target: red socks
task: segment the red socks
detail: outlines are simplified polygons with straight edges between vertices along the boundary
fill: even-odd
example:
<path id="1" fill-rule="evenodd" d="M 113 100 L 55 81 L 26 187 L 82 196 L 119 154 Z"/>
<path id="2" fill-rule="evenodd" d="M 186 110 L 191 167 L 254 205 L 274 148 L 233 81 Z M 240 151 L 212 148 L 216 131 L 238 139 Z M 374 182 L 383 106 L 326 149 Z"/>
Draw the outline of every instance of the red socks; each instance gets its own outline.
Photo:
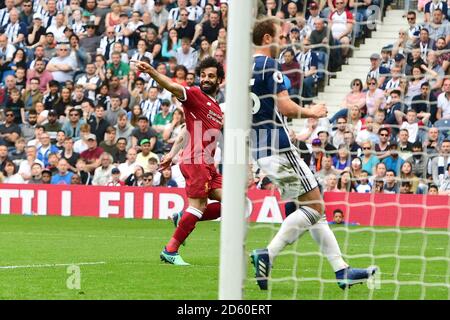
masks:
<path id="1" fill-rule="evenodd" d="M 205 221 L 218 219 L 221 215 L 221 203 L 219 202 L 215 202 L 208 204 L 205 211 L 202 216 L 201 221 Z"/>
<path id="2" fill-rule="evenodd" d="M 207 205 L 205 212 L 203 214 L 198 210 L 194 208 L 190 207 L 186 210 L 182 216 L 180 221 L 172 237 L 166 247 L 166 251 L 172 253 L 177 252 L 180 246 L 186 239 L 195 228 L 197 221 L 202 221 L 215 220 L 221 216 L 221 203 L 215 202 Z M 197 215 L 202 215 L 200 220 Z M 195 213 L 189 212 L 191 211 Z"/>

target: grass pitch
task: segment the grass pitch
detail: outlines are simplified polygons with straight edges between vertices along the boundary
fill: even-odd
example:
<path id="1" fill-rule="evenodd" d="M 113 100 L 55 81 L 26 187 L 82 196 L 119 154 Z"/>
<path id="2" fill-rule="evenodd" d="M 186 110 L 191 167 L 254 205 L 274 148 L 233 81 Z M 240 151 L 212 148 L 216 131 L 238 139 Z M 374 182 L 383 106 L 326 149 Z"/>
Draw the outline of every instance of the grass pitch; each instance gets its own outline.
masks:
<path id="1" fill-rule="evenodd" d="M 183 258 L 193 266 L 187 267 L 177 267 L 160 262 L 159 253 L 173 232 L 173 225 L 166 221 L 82 218 L 11 216 L 0 216 L 0 299 L 217 299 L 218 285 L 219 241 L 220 224 L 216 222 L 201 222 L 188 240 L 186 247 L 180 247 Z M 341 291 L 333 281 L 334 275 L 327 261 L 319 255 L 317 246 L 307 234 L 294 245 L 289 247 L 276 261 L 272 276 L 271 291 L 261 292 L 253 279 L 253 269 L 249 262 L 245 293 L 245 299 L 430 299 L 449 299 L 449 234 L 443 231 L 431 230 L 428 234 L 416 229 L 397 230 L 384 228 L 369 229 L 362 227 L 333 227 L 344 254 L 352 266 L 363 267 L 374 264 L 381 268 L 381 281 L 376 290 L 370 290 L 366 285 L 357 285 L 346 291 Z M 252 224 L 248 233 L 247 250 L 264 247 L 272 237 L 278 226 Z M 71 264 L 79 265 L 81 275 L 81 289 L 68 289 L 66 283 L 71 274 L 67 266 Z"/>

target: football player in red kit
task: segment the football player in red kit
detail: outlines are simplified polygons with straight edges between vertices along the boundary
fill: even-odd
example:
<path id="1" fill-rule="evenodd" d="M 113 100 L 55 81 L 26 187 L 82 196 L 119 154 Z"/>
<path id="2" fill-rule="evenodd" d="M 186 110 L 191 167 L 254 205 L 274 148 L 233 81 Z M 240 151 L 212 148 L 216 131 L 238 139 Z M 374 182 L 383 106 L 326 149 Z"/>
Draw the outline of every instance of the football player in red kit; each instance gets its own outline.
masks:
<path id="1" fill-rule="evenodd" d="M 178 215 L 177 227 L 172 237 L 160 255 L 161 260 L 174 265 L 188 265 L 179 254 L 178 250 L 180 246 L 194 229 L 197 221 L 214 220 L 220 217 L 221 203 L 207 203 L 208 199 L 221 201 L 222 193 L 221 187 L 222 183 L 222 176 L 217 171 L 214 165 L 214 155 L 217 143 L 220 136 L 223 123 L 223 115 L 220 107 L 215 99 L 221 83 L 225 76 L 223 66 L 213 58 L 209 57 L 203 60 L 197 68 L 197 73 L 200 78 L 200 87 L 185 87 L 174 82 L 169 78 L 159 73 L 150 64 L 139 61 L 134 61 L 139 71 L 147 73 L 161 86 L 166 89 L 182 102 L 186 121 L 186 134 L 181 134 L 174 147 L 163 159 L 161 165 L 165 166 L 170 165 L 172 159 L 184 144 L 184 148 L 180 162 L 180 169 L 186 181 L 186 190 L 189 206 L 182 215 Z"/>

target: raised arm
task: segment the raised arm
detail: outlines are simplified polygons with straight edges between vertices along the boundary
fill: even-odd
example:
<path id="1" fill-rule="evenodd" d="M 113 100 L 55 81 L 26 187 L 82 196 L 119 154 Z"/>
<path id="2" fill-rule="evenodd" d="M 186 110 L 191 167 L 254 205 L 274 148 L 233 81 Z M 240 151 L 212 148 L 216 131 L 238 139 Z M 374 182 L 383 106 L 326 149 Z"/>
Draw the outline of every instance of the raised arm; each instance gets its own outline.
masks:
<path id="1" fill-rule="evenodd" d="M 166 76 L 158 72 L 148 63 L 136 60 L 132 60 L 129 62 L 133 62 L 136 64 L 136 68 L 140 71 L 149 74 L 159 85 L 167 90 L 173 94 L 176 98 L 180 99 L 184 99 L 185 91 L 183 86 L 174 82 Z"/>

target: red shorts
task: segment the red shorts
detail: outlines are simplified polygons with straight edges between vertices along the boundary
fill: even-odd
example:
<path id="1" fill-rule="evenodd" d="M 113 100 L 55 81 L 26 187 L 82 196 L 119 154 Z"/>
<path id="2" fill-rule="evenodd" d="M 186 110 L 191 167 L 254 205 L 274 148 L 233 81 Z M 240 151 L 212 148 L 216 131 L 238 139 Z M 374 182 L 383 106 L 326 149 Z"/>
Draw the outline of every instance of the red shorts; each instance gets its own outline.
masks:
<path id="1" fill-rule="evenodd" d="M 180 169 L 185 179 L 186 183 L 186 193 L 189 198 L 207 198 L 212 190 L 222 188 L 222 176 L 217 170 L 213 164 L 186 164 L 180 163 Z"/>

